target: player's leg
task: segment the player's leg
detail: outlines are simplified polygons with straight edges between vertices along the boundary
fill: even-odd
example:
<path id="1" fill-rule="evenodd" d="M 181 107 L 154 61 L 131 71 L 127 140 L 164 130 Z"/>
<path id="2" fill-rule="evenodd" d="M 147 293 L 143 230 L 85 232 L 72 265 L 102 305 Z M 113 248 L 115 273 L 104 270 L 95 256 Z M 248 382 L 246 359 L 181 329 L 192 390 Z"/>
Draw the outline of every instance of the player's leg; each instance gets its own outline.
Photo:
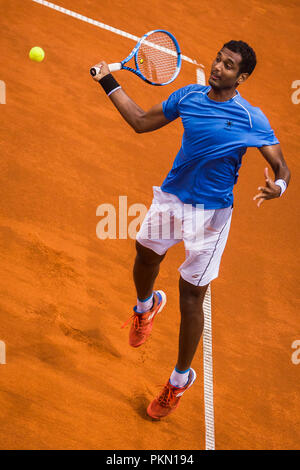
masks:
<path id="1" fill-rule="evenodd" d="M 134 312 L 132 317 L 132 322 L 129 334 L 129 344 L 133 347 L 139 347 L 147 340 L 151 333 L 154 319 L 158 313 L 160 313 L 166 303 L 166 296 L 164 292 L 160 290 L 153 290 L 155 280 L 159 272 L 159 266 L 165 255 L 165 254 L 160 255 L 149 248 L 136 241 L 136 250 L 137 252 L 134 264 L 133 272 L 133 276 L 137 294 L 137 304 L 134 308 Z"/>
<path id="2" fill-rule="evenodd" d="M 133 276 L 138 298 L 140 301 L 144 300 L 148 298 L 152 295 L 154 283 L 159 271 L 161 261 L 164 259 L 166 253 L 162 255 L 157 254 L 152 250 L 142 245 L 136 240 L 136 256 L 134 264 L 133 272 Z"/>
<path id="3" fill-rule="evenodd" d="M 168 382 L 158 397 L 153 400 L 149 405 L 147 409 L 148 415 L 155 419 L 163 418 L 175 410 L 183 393 L 192 386 L 196 378 L 196 372 L 190 367 L 198 346 L 203 330 L 204 322 L 203 307 L 203 301 L 208 285 L 202 286 L 196 286 L 186 281 L 180 276 L 179 284 L 181 321 L 180 325 L 178 358 L 176 366 L 173 371 Z"/>
<path id="4" fill-rule="evenodd" d="M 158 313 L 160 313 L 166 303 L 166 296 L 164 292 L 160 290 L 154 290 L 154 283 L 159 271 L 160 264 L 169 248 L 180 241 L 182 239 L 175 239 L 172 227 L 174 223 L 174 202 L 175 196 L 164 193 L 158 188 L 155 187 L 153 202 L 143 222 L 139 232 L 136 238 L 136 248 L 137 252 L 134 264 L 133 275 L 137 293 L 137 304 L 134 308 L 134 313 L 132 319 L 132 323 L 129 334 L 129 344 L 134 347 L 138 347 L 142 345 L 150 335 L 154 319 Z"/>
<path id="5" fill-rule="evenodd" d="M 180 325 L 178 358 L 176 366 L 176 369 L 180 371 L 187 371 L 190 367 L 202 334 L 204 325 L 203 304 L 204 297 L 209 284 L 202 286 L 196 286 L 186 281 L 181 276 L 179 280 L 180 303 L 181 321 Z"/>
<path id="6" fill-rule="evenodd" d="M 231 218 L 231 208 L 205 211 L 202 218 L 204 226 L 199 229 L 194 244 L 193 229 L 193 221 L 188 218 L 194 215 L 192 211 L 184 220 L 185 229 L 184 240 L 186 248 L 186 259 L 179 269 L 181 275 L 179 287 L 180 293 L 181 327 L 180 327 L 178 360 L 170 378 L 159 396 L 150 403 L 146 412 L 153 418 L 158 419 L 166 416 L 176 409 L 183 394 L 194 382 L 196 378 L 196 373 L 190 366 L 193 359 L 202 334 L 204 321 L 202 305 L 207 288 L 210 282 L 218 276 L 220 262 L 226 243 L 229 231 Z"/>
<path id="7" fill-rule="evenodd" d="M 147 340 L 151 333 L 154 319 L 158 313 L 160 313 L 166 303 L 166 296 L 164 292 L 160 290 L 153 290 L 155 280 L 159 272 L 159 266 L 165 255 L 159 255 L 152 250 L 136 242 L 136 247 L 137 251 L 133 271 L 133 275 L 137 293 L 137 304 L 134 308 L 133 319 L 129 334 L 129 344 L 133 347 L 139 347 Z"/>
<path id="8" fill-rule="evenodd" d="M 230 227 L 232 212 L 232 207 L 228 208 L 215 210 L 205 210 L 203 214 L 203 230 L 199 232 L 203 238 L 201 243 L 194 242 L 195 249 L 193 249 L 193 240 L 187 232 L 185 242 L 189 249 L 186 252 L 186 259 L 179 269 L 181 276 L 179 282 L 180 302 L 181 322 L 180 326 L 178 359 L 175 370 L 184 371 L 189 369 L 196 351 L 204 326 L 203 303 L 206 291 L 210 282 L 218 276 L 221 259 L 227 240 Z M 180 377 L 175 374 L 174 384 L 178 383 L 181 384 Z"/>

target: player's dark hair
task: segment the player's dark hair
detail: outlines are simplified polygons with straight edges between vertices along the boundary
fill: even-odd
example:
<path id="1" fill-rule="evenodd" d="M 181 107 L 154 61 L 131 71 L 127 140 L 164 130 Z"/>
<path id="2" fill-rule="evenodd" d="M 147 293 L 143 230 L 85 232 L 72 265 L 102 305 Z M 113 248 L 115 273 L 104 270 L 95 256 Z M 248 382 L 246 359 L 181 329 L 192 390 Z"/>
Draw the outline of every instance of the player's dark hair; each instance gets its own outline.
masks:
<path id="1" fill-rule="evenodd" d="M 241 54 L 242 60 L 239 67 L 239 73 L 247 73 L 250 75 L 253 71 L 256 65 L 256 55 L 253 49 L 246 43 L 242 41 L 232 40 L 224 44 L 223 48 L 227 48 L 233 52 Z"/>

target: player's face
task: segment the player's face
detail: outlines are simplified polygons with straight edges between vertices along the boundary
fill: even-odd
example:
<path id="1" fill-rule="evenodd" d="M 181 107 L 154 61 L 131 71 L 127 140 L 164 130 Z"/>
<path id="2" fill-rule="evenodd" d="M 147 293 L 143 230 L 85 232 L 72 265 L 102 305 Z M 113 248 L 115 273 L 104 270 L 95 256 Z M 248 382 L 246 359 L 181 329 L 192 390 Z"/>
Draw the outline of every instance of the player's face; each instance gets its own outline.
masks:
<path id="1" fill-rule="evenodd" d="M 241 55 L 230 50 L 224 47 L 222 50 L 218 52 L 216 57 L 213 63 L 211 69 L 211 74 L 209 78 L 209 83 L 212 88 L 223 89 L 236 87 L 240 75 L 239 70 L 239 66 L 242 60 Z"/>

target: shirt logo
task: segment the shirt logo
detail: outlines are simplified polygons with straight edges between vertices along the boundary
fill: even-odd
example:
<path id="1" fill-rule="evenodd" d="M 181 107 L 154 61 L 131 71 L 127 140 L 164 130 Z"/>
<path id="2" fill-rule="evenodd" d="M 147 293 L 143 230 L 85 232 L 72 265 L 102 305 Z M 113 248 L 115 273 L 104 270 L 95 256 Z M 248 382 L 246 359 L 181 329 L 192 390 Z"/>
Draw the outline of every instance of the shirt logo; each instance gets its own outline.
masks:
<path id="1" fill-rule="evenodd" d="M 230 130 L 231 130 L 233 125 L 232 121 L 228 120 L 226 122 L 225 129 Z"/>

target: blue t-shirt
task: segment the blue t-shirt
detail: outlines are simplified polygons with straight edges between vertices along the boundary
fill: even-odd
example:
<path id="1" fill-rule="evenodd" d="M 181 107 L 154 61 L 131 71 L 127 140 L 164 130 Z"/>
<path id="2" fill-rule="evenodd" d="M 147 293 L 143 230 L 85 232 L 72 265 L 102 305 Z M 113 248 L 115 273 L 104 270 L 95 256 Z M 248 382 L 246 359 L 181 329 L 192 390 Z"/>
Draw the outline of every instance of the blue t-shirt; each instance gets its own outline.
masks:
<path id="1" fill-rule="evenodd" d="M 233 186 L 237 182 L 238 172 L 242 162 L 242 158 L 248 147 L 261 147 L 267 145 L 274 145 L 279 143 L 267 119 L 261 110 L 253 106 L 240 96 L 238 91 L 234 97 L 225 102 L 218 102 L 210 99 L 207 94 L 212 87 L 193 84 L 182 88 L 176 91 L 162 104 L 164 113 L 167 119 L 171 121 L 179 117 L 182 119 L 184 130 L 181 147 L 174 161 L 172 169 L 168 174 L 161 187 L 163 191 L 175 194 L 182 202 L 192 204 L 204 204 L 204 209 L 215 209 L 229 207 L 233 202 Z"/>

